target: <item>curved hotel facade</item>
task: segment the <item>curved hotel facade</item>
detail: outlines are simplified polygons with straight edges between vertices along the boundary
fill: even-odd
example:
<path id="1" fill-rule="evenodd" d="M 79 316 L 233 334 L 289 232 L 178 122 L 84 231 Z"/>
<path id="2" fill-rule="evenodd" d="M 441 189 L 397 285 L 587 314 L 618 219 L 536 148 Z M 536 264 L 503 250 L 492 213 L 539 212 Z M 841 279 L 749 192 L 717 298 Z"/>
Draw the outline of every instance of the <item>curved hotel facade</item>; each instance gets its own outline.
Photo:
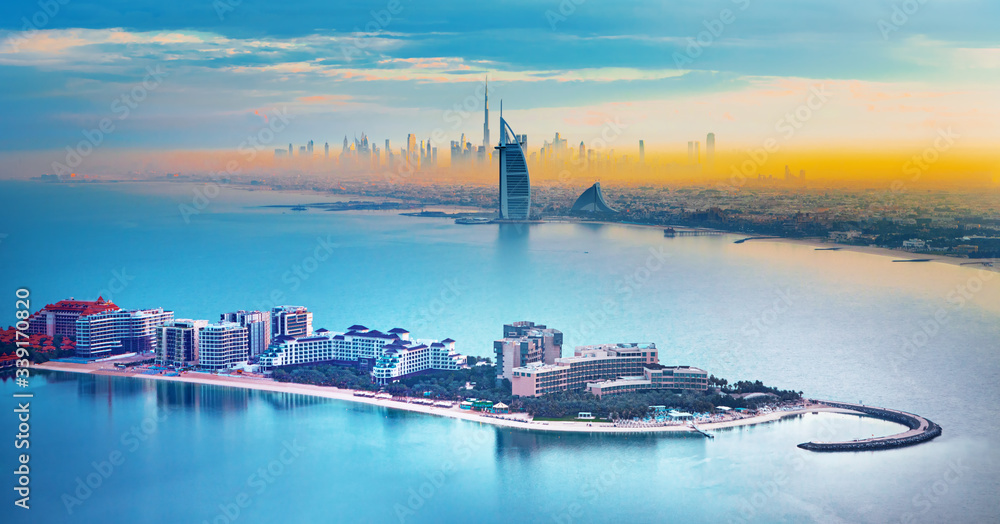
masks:
<path id="1" fill-rule="evenodd" d="M 499 154 L 499 220 L 528 220 L 530 213 L 530 205 L 531 195 L 529 175 L 524 154 L 524 147 L 526 147 L 526 135 L 516 135 L 501 115 L 500 145 L 496 147 Z"/>

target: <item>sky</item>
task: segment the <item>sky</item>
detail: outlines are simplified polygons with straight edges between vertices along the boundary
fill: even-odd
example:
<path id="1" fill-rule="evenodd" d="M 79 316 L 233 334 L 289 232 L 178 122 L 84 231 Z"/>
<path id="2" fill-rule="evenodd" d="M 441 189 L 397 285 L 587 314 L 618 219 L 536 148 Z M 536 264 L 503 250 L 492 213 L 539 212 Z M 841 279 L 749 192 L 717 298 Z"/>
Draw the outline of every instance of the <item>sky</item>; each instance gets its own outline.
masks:
<path id="1" fill-rule="evenodd" d="M 751 151 L 773 138 L 787 150 L 922 152 L 944 133 L 957 138 L 952 154 L 986 155 L 977 169 L 995 169 L 997 158 L 988 154 L 1000 138 L 1000 2 L 984 0 L 792 0 L 628 1 L 569 0 L 496 2 L 384 0 L 280 2 L 253 0 L 150 1 L 10 0 L 0 26 L 0 161 L 0 176 L 36 176 L 87 141 L 96 153 L 82 155 L 81 171 L 102 157 L 101 169 L 130 168 L 106 159 L 156 155 L 163 170 L 186 152 L 235 151 L 251 147 L 263 153 L 312 140 L 338 152 L 343 138 L 365 133 L 380 145 L 390 138 L 393 148 L 404 146 L 407 132 L 439 143 L 442 150 L 464 133 L 474 145 L 482 142 L 483 80 L 488 77 L 492 139 L 498 136 L 500 99 L 508 122 L 536 148 L 558 131 L 574 145 L 581 141 L 627 152 L 644 139 L 647 151 L 682 152 L 688 143 L 714 131 L 721 151 Z"/>

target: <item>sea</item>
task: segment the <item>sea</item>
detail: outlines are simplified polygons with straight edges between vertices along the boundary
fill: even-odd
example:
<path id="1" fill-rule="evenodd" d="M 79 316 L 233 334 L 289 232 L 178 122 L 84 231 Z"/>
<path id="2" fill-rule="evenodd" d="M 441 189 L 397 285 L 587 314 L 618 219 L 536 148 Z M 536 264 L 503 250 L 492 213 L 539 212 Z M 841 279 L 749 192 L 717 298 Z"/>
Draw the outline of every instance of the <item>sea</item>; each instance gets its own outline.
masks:
<path id="1" fill-rule="evenodd" d="M 850 415 L 809 414 L 755 426 L 716 431 L 714 439 L 685 435 L 605 435 L 538 433 L 309 396 L 115 377 L 37 371 L 25 389 L 9 378 L 0 383 L 0 466 L 7 472 L 0 519 L 3 523 L 124 522 L 204 523 L 641 522 L 996 522 L 1000 513 L 1000 408 L 1000 274 L 943 263 L 895 263 L 893 257 L 777 241 L 734 242 L 740 235 L 665 238 L 661 229 L 633 225 L 572 223 L 457 225 L 451 219 L 415 217 L 380 211 L 334 212 L 273 207 L 351 199 L 319 193 L 259 191 L 180 182 L 46 184 L 32 181 L 0 181 L 0 325 L 15 324 L 16 289 L 29 289 L 32 310 L 65 298 L 108 299 L 126 308 L 167 308 L 178 318 L 217 320 L 223 311 L 304 305 L 314 312 L 314 327 L 340 331 L 355 323 L 375 329 L 407 328 L 417 338 L 453 338 L 460 353 L 488 357 L 504 323 L 527 319 L 565 332 L 565 355 L 578 345 L 613 342 L 654 342 L 663 364 L 694 365 L 731 381 L 747 379 L 802 392 L 808 397 L 877 405 L 919 413 L 943 426 L 943 435 L 929 443 L 890 451 L 822 454 L 800 450 L 795 444 L 812 440 L 847 440 L 900 432 L 899 424 Z M 30 510 L 15 505 L 19 449 L 16 393 L 30 392 Z"/>

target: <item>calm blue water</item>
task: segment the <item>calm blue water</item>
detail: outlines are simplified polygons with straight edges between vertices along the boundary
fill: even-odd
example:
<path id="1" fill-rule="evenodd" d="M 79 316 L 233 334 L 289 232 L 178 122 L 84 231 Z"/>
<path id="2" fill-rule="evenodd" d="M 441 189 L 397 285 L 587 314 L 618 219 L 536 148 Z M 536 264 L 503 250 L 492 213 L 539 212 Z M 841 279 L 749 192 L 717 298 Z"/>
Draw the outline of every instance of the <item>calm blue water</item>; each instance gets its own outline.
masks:
<path id="1" fill-rule="evenodd" d="M 559 224 L 517 227 L 471 226 L 379 213 L 287 213 L 254 205 L 322 201 L 322 197 L 226 190 L 186 222 L 177 206 L 192 203 L 192 185 L 72 186 L 1 182 L 0 263 L 7 300 L 0 300 L 0 319 L 13 319 L 14 288 L 29 286 L 35 306 L 70 296 L 92 298 L 100 293 L 125 307 L 166 307 L 179 317 L 215 319 L 223 311 L 284 303 L 308 305 L 315 313 L 315 326 L 338 330 L 357 322 L 376 328 L 407 327 L 418 337 L 454 338 L 463 353 L 488 355 L 504 321 L 531 319 L 564 330 L 567 345 L 628 340 L 657 342 L 663 363 L 693 364 L 730 379 L 755 378 L 813 396 L 884 405 L 921 413 L 944 426 L 944 436 L 927 445 L 881 453 L 819 455 L 793 447 L 809 439 L 855 438 L 897 431 L 898 425 L 856 417 L 819 415 L 723 432 L 715 439 L 539 435 L 326 400 L 217 388 L 56 374 L 33 380 L 33 510 L 16 512 L 8 499 L 2 513 L 22 522 L 229 521 L 224 511 L 244 495 L 239 522 L 395 522 L 484 521 L 583 522 L 684 520 L 698 522 L 898 522 L 989 521 L 1000 515 L 996 401 L 1000 395 L 1000 278 L 971 269 L 938 264 L 893 264 L 885 257 L 769 242 L 732 244 L 732 237 L 665 239 L 656 228 Z M 103 482 L 68 513 L 66 498 L 115 451 L 124 459 Z M 14 468 L 13 447 L 0 454 L 4 467 Z M 12 416 L 0 422 L 5 436 L 15 433 Z M 144 441 L 126 433 L 145 422 Z M 0 386 L 11 408 L 12 382 Z"/>

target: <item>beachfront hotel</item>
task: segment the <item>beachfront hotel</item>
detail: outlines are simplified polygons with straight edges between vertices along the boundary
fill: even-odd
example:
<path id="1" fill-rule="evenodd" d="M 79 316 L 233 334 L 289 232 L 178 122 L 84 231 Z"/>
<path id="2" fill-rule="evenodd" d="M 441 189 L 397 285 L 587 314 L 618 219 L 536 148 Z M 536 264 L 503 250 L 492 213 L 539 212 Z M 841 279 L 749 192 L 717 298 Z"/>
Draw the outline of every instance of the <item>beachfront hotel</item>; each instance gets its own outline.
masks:
<path id="1" fill-rule="evenodd" d="M 265 352 L 270 343 L 272 330 L 271 313 L 267 311 L 250 311 L 240 310 L 235 312 L 223 313 L 220 320 L 227 322 L 234 322 L 247 329 L 247 339 L 250 358 Z M 311 318 L 309 324 L 311 327 Z"/>
<path id="2" fill-rule="evenodd" d="M 208 324 L 207 320 L 176 319 L 165 323 L 156 328 L 157 337 L 156 352 L 156 364 L 163 366 L 185 367 L 197 365 L 199 356 L 199 330 Z"/>
<path id="3" fill-rule="evenodd" d="M 271 339 L 283 336 L 299 337 L 313 335 L 312 327 L 313 313 L 308 311 L 306 307 L 285 305 L 274 307 L 271 312 Z"/>
<path id="4" fill-rule="evenodd" d="M 322 328 L 311 336 L 300 337 L 284 336 L 275 337 L 267 351 L 258 358 L 262 370 L 269 371 L 282 366 L 317 363 L 329 363 L 339 365 L 353 365 L 373 370 L 373 379 L 384 384 L 418 372 L 437 369 L 454 371 L 465 364 L 466 357 L 455 352 L 455 341 L 449 338 L 439 341 L 421 341 L 411 340 L 409 331 L 401 328 L 395 328 L 386 333 L 359 325 L 352 325 L 345 333 L 336 333 Z"/>
<path id="5" fill-rule="evenodd" d="M 658 364 L 644 366 L 641 376 L 623 376 L 616 379 L 592 383 L 588 383 L 586 387 L 587 391 L 599 397 L 606 395 L 656 389 L 688 390 L 705 391 L 708 387 L 708 373 L 701 369 L 688 366 L 664 366 Z"/>
<path id="6" fill-rule="evenodd" d="M 511 379 L 513 375 L 513 369 L 536 363 L 554 364 L 556 359 L 561 357 L 563 335 L 561 331 L 527 321 L 522 321 L 503 325 L 503 338 L 494 342 L 494 349 L 498 373 L 497 378 Z"/>
<path id="7" fill-rule="evenodd" d="M 449 339 L 439 342 L 435 341 L 429 344 L 397 340 L 384 346 L 382 355 L 378 358 L 371 372 L 373 382 L 380 385 L 384 385 L 421 372 L 433 370 L 448 370 L 455 371 L 465 365 L 466 357 L 457 353 L 454 348 L 454 341 Z"/>
<path id="8" fill-rule="evenodd" d="M 219 323 L 204 325 L 198 332 L 198 353 L 197 360 L 199 368 L 212 371 L 230 368 L 238 364 L 246 362 L 249 358 L 248 329 L 235 322 L 220 321 Z"/>
<path id="9" fill-rule="evenodd" d="M 95 301 L 76 300 L 72 298 L 66 300 L 62 300 L 54 304 L 49 304 L 28 318 L 29 325 L 28 333 L 32 335 L 65 336 L 76 337 L 76 322 L 79 317 L 110 311 L 120 310 L 118 306 L 100 297 Z"/>
<path id="10" fill-rule="evenodd" d="M 538 396 L 554 392 L 586 388 L 588 383 L 617 378 L 617 377 L 642 375 L 644 367 L 658 364 L 658 353 L 654 343 L 618 343 L 575 347 L 575 356 L 556 359 L 554 364 L 535 363 L 512 370 L 512 394 L 519 396 Z"/>
<path id="11" fill-rule="evenodd" d="M 168 322 L 173 320 L 173 312 L 159 308 L 154 309 L 110 310 L 78 317 L 76 321 L 76 355 L 85 358 L 99 358 L 126 352 L 146 352 L 155 351 L 157 346 L 157 328 Z"/>

